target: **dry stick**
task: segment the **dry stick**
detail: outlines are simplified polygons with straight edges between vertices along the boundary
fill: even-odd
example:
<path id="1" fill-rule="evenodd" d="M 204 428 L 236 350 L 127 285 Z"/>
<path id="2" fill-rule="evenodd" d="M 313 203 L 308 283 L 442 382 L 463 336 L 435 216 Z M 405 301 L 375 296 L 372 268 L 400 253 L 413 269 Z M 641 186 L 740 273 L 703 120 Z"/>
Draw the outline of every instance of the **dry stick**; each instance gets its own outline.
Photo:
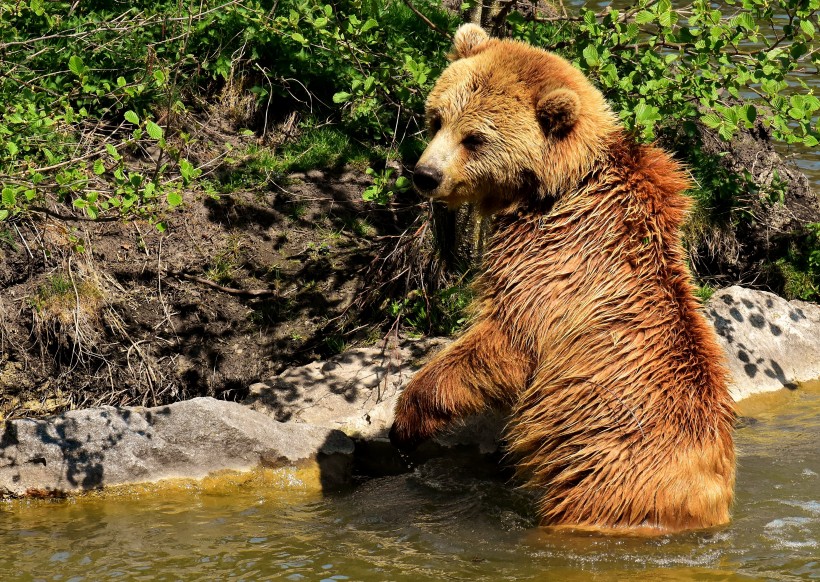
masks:
<path id="1" fill-rule="evenodd" d="M 403 0 L 403 3 L 418 17 L 429 27 L 436 32 L 441 35 L 448 39 L 452 39 L 451 35 L 445 31 L 439 28 L 436 24 L 431 21 L 423 14 L 408 0 Z"/>
<path id="2" fill-rule="evenodd" d="M 72 258 L 73 257 L 69 256 L 68 263 L 68 270 L 72 285 L 75 297 L 75 308 L 73 311 L 73 316 L 76 335 L 76 339 L 73 343 L 72 348 L 72 361 L 77 349 L 79 352 L 77 359 L 77 363 L 82 362 L 82 355 L 83 351 L 82 344 L 82 334 L 79 323 L 79 313 L 81 306 L 79 295 L 71 266 Z"/>
<path id="3" fill-rule="evenodd" d="M 246 290 L 222 286 L 210 280 L 182 272 L 172 272 L 171 274 L 178 277 L 205 285 L 225 293 L 238 296 L 255 297 L 263 297 L 276 296 L 277 292 L 267 289 L 254 289 Z"/>
<path id="4" fill-rule="evenodd" d="M 171 319 L 171 314 L 165 301 L 162 294 L 162 274 L 163 272 L 161 260 L 162 244 L 165 236 L 160 236 L 157 259 L 157 288 L 158 298 L 163 310 L 165 317 L 166 318 L 154 327 L 154 330 L 167 321 L 176 334 L 176 332 L 174 325 Z"/>
<path id="5" fill-rule="evenodd" d="M 20 231 L 16 224 L 15 223 L 14 227 L 19 237 L 23 243 L 28 253 L 30 258 L 33 259 L 33 254 L 28 245 L 27 242 Z"/>
<path id="6" fill-rule="evenodd" d="M 266 71 L 257 63 L 255 63 L 256 68 L 258 68 L 262 73 L 267 81 L 269 86 L 269 92 L 268 99 L 265 111 L 265 118 L 262 136 L 264 138 L 267 133 L 268 119 L 269 113 L 273 92 L 273 88 L 272 83 Z"/>

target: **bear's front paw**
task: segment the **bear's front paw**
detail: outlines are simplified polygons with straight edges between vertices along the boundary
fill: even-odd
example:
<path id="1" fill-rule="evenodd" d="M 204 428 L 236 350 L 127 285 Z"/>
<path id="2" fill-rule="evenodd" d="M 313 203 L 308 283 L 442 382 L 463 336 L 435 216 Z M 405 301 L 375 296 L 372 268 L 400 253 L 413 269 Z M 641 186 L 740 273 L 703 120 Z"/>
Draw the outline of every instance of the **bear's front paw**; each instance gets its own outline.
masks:
<path id="1" fill-rule="evenodd" d="M 398 404 L 394 421 L 389 434 L 390 442 L 398 448 L 404 450 L 413 450 L 420 444 L 442 430 L 451 419 L 451 415 L 445 413 L 436 407 L 430 405 L 429 399 L 419 397 L 425 393 L 415 390 L 408 390 L 401 397 Z"/>
<path id="2" fill-rule="evenodd" d="M 404 451 L 411 451 L 417 448 L 425 439 L 417 433 L 409 431 L 397 422 L 394 422 L 389 432 L 389 438 L 392 445 L 398 449 Z"/>

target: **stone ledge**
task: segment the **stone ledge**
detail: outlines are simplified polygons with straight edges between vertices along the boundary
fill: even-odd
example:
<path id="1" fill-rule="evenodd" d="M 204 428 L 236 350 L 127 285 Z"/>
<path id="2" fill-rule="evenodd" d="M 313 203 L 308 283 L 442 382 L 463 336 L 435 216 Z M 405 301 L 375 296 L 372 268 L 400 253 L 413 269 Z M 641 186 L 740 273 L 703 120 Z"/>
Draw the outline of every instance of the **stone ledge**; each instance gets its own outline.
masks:
<path id="1" fill-rule="evenodd" d="M 207 398 L 195 399 L 157 408 L 117 408 L 109 407 L 72 411 L 50 418 L 7 421 L 0 436 L 0 496 L 59 495 L 110 486 L 175 478 L 201 478 L 219 471 L 246 471 L 261 466 L 305 466 L 316 463 L 320 466 L 320 482 L 307 485 L 323 487 L 348 481 L 354 443 L 339 431 L 303 424 L 281 423 L 239 404 Z"/>

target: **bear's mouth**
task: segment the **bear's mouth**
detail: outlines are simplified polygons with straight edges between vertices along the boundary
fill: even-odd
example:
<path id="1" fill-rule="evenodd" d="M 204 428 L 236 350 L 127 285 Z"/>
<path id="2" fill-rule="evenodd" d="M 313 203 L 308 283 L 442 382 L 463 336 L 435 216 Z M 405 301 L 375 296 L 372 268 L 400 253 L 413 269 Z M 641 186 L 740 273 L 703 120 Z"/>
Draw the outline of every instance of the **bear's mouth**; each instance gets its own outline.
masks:
<path id="1" fill-rule="evenodd" d="M 472 201 L 469 190 L 460 184 L 456 185 L 448 189 L 440 187 L 435 191 L 427 193 L 430 199 L 444 203 L 452 210 L 463 204 Z"/>

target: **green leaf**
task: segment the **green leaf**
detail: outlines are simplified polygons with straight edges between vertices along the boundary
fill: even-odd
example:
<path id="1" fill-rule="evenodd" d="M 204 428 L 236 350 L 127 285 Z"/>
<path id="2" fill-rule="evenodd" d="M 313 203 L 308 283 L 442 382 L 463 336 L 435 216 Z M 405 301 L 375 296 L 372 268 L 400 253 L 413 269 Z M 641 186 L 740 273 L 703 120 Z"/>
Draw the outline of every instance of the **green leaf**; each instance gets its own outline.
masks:
<path id="1" fill-rule="evenodd" d="M 799 120 L 803 119 L 806 115 L 805 116 L 805 111 L 801 108 L 793 107 L 788 110 L 788 115 L 794 119 Z"/>
<path id="2" fill-rule="evenodd" d="M 169 192 L 166 197 L 169 207 L 174 208 L 182 204 L 183 199 L 181 195 L 177 192 Z"/>
<path id="3" fill-rule="evenodd" d="M 295 32 L 291 34 L 291 38 L 295 41 L 303 45 L 307 45 L 307 41 L 303 35 L 297 32 Z"/>
<path id="4" fill-rule="evenodd" d="M 19 149 L 15 142 L 11 141 L 6 142 L 6 147 L 11 157 L 15 157 L 19 151 Z"/>
<path id="5" fill-rule="evenodd" d="M 641 102 L 636 105 L 634 110 L 637 122 L 642 125 L 649 125 L 661 119 L 658 108 L 643 102 Z"/>
<path id="6" fill-rule="evenodd" d="M 155 122 L 148 120 L 145 127 L 148 134 L 152 139 L 157 140 L 162 139 L 163 135 L 163 129 Z"/>
<path id="7" fill-rule="evenodd" d="M 635 16 L 635 23 L 640 25 L 649 23 L 655 20 L 655 15 L 651 12 L 647 10 L 640 10 Z"/>
<path id="8" fill-rule="evenodd" d="M 587 45 L 584 49 L 582 53 L 587 63 L 591 67 L 596 66 L 600 61 L 600 59 L 596 47 L 592 45 Z"/>
<path id="9" fill-rule="evenodd" d="M 351 96 L 350 93 L 344 92 L 336 92 L 332 98 L 333 102 L 339 104 L 348 101 Z"/>
<path id="10" fill-rule="evenodd" d="M 815 34 L 815 28 L 813 24 L 810 20 L 800 20 L 800 28 L 808 37 L 813 39 Z"/>
<path id="11" fill-rule="evenodd" d="M 160 70 L 155 70 L 153 74 L 153 76 L 157 84 L 157 85 L 161 86 L 165 84 L 166 78 L 164 72 Z"/>
<path id="12" fill-rule="evenodd" d="M 2 200 L 2 204 L 7 207 L 14 207 L 16 204 L 16 194 L 14 188 L 7 186 L 2 189 L 2 194 L 0 198 Z"/>
<path id="13" fill-rule="evenodd" d="M 730 23 L 732 26 L 742 28 L 749 31 L 754 31 L 757 25 L 753 16 L 748 12 L 742 12 L 736 16 L 732 19 Z"/>
<path id="14" fill-rule="evenodd" d="M 378 22 L 374 19 L 370 18 L 363 24 L 359 32 L 362 33 L 366 32 L 371 29 L 377 26 L 378 26 Z"/>
<path id="15" fill-rule="evenodd" d="M 97 175 L 102 175 L 105 171 L 105 167 L 102 161 L 103 160 L 97 159 L 94 164 L 93 169 L 94 173 Z"/>
<path id="16" fill-rule="evenodd" d="M 658 21 L 661 26 L 669 28 L 673 26 L 677 22 L 678 18 L 677 14 L 670 10 L 664 12 L 659 14 Z"/>
<path id="17" fill-rule="evenodd" d="M 757 117 L 757 111 L 755 105 L 748 104 L 739 108 L 738 112 L 741 119 L 745 120 L 750 127 L 755 121 Z"/>
<path id="18" fill-rule="evenodd" d="M 9 217 L 10 213 L 8 210 L 4 209 L 0 209 L 0 221 L 4 221 L 5 220 Z"/>
<path id="19" fill-rule="evenodd" d="M 719 128 L 718 132 L 721 137 L 726 141 L 730 141 L 733 136 L 736 127 L 734 127 L 729 124 L 724 124 Z"/>
<path id="20" fill-rule="evenodd" d="M 135 125 L 139 125 L 139 117 L 134 111 L 130 110 L 129 110 L 125 112 L 124 116 L 125 120 Z"/>
<path id="21" fill-rule="evenodd" d="M 722 120 L 714 113 L 710 113 L 701 117 L 701 122 L 709 128 L 714 129 L 718 127 L 722 124 Z"/>
<path id="22" fill-rule="evenodd" d="M 121 87 L 125 87 L 127 84 L 127 82 L 125 78 L 121 76 L 117 78 L 116 83 L 117 81 L 117 86 L 121 88 Z"/>
<path id="23" fill-rule="evenodd" d="M 78 76 L 82 76 L 86 69 L 81 58 L 81 57 L 75 55 L 70 57 L 68 65 L 71 72 Z"/>
<path id="24" fill-rule="evenodd" d="M 810 147 L 814 147 L 818 145 L 818 143 L 820 143 L 816 137 L 811 135 L 808 135 L 803 138 L 803 142 L 805 146 Z"/>

